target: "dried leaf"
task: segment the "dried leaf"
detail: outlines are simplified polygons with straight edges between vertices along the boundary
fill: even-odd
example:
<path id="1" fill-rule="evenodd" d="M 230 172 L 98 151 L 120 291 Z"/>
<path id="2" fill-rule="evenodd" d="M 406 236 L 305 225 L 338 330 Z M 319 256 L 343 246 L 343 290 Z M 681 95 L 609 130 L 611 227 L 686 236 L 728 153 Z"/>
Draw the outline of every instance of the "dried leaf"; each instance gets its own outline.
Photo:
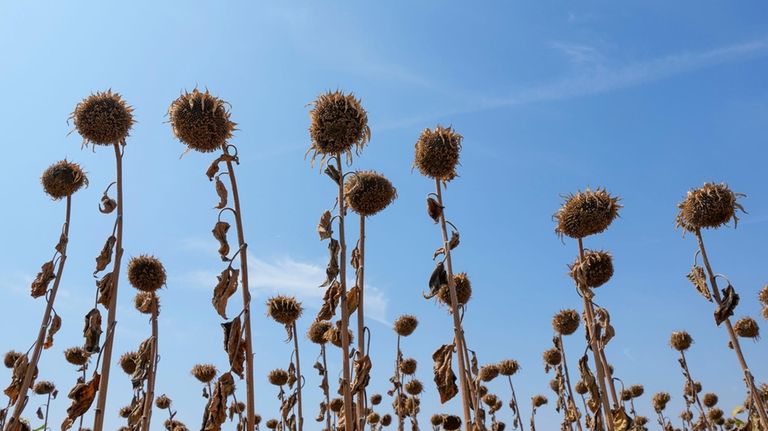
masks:
<path id="1" fill-rule="evenodd" d="M 361 254 L 359 246 L 359 242 L 353 250 L 351 254 L 350 265 L 351 263 L 352 268 L 356 270 L 356 272 L 360 269 L 361 263 Z"/>
<path id="2" fill-rule="evenodd" d="M 100 337 L 102 333 L 101 325 L 102 323 L 102 317 L 100 311 L 96 308 L 92 308 L 85 316 L 85 324 L 83 333 L 85 340 L 84 348 L 87 353 L 97 353 L 100 349 Z"/>
<path id="3" fill-rule="evenodd" d="M 339 260 L 338 256 L 340 247 L 339 242 L 335 239 L 331 238 L 328 246 L 330 258 L 326 270 L 326 281 L 319 287 L 325 287 L 330 286 L 333 281 L 335 280 L 339 273 Z"/>
<path id="4" fill-rule="evenodd" d="M 316 318 L 317 321 L 330 320 L 335 314 L 337 306 L 338 306 L 341 294 L 341 286 L 339 282 L 334 281 L 324 294 L 323 304 Z"/>
<path id="5" fill-rule="evenodd" d="M 43 345 L 43 349 L 48 349 L 53 346 L 53 338 L 56 333 L 61 329 L 62 320 L 58 314 L 55 314 L 49 326 L 46 338 Z"/>
<path id="6" fill-rule="evenodd" d="M 712 298 L 711 293 L 707 284 L 704 271 L 702 267 L 694 265 L 691 270 L 687 277 L 696 288 L 699 293 L 711 302 Z"/>
<path id="7" fill-rule="evenodd" d="M 453 231 L 450 238 L 448 246 L 449 250 L 453 250 L 459 245 L 460 241 L 459 233 L 457 231 Z M 444 246 L 437 249 L 436 250 L 433 255 L 433 260 L 439 256 L 445 254 L 445 248 Z"/>
<path id="8" fill-rule="evenodd" d="M 98 291 L 97 296 L 97 303 L 102 305 L 108 309 L 111 303 L 111 299 L 113 290 L 113 286 L 114 282 L 113 277 L 113 273 L 111 272 L 106 274 L 99 280 L 96 283 Z"/>
<path id="9" fill-rule="evenodd" d="M 332 232 L 333 234 L 331 221 L 332 217 L 330 211 L 325 211 L 322 215 L 318 224 L 317 229 L 321 241 L 327 239 L 331 238 Z"/>
<path id="10" fill-rule="evenodd" d="M 298 379 L 296 373 L 296 368 L 294 362 L 291 362 L 289 366 L 287 371 L 288 375 L 287 385 L 289 389 L 292 389 L 294 384 L 295 384 Z"/>
<path id="11" fill-rule="evenodd" d="M 443 208 L 434 198 L 430 197 L 427 200 L 427 207 L 428 215 L 432 218 L 435 223 L 438 223 L 443 212 Z"/>
<path id="12" fill-rule="evenodd" d="M 230 227 L 230 224 L 224 221 L 218 221 L 213 228 L 212 233 L 214 237 L 220 244 L 218 251 L 223 261 L 228 261 L 227 257 L 229 253 L 230 249 L 227 238 L 227 233 Z"/>
<path id="13" fill-rule="evenodd" d="M 98 373 L 94 373 L 92 379 L 87 383 L 78 382 L 73 389 L 69 392 L 68 397 L 72 400 L 72 404 L 67 410 L 67 417 L 61 427 L 62 431 L 69 429 L 77 418 L 85 414 L 93 403 L 99 386 L 100 376 Z"/>
<path id="14" fill-rule="evenodd" d="M 610 316 L 608 312 L 605 308 L 597 307 L 596 310 L 596 315 L 598 322 L 602 328 L 601 341 L 603 345 L 607 345 L 610 340 L 615 336 L 615 330 L 610 323 Z"/>
<path id="15" fill-rule="evenodd" d="M 111 213 L 115 210 L 117 206 L 117 202 L 113 199 L 109 197 L 105 192 L 101 198 L 101 202 L 99 206 L 99 211 L 103 214 L 107 214 Z"/>
<path id="16" fill-rule="evenodd" d="M 4 391 L 5 395 L 7 395 L 12 403 L 16 402 L 29 365 L 29 360 L 27 355 L 21 355 L 16 360 L 13 366 L 12 378 L 10 384 Z M 35 371 L 35 378 L 37 373 Z"/>
<path id="17" fill-rule="evenodd" d="M 623 407 L 617 407 L 612 410 L 612 417 L 614 425 L 614 431 L 629 431 L 633 424 L 633 420 L 629 417 Z"/>
<path id="18" fill-rule="evenodd" d="M 430 299 L 437 295 L 441 288 L 448 285 L 448 276 L 444 266 L 443 262 L 438 262 L 430 277 L 428 285 L 430 290 L 428 294 L 423 294 L 425 299 Z"/>
<path id="19" fill-rule="evenodd" d="M 106 241 L 100 253 L 96 258 L 96 270 L 94 271 L 94 275 L 99 272 L 104 270 L 112 260 L 112 255 L 116 240 L 116 236 L 110 236 Z"/>
<path id="20" fill-rule="evenodd" d="M 327 175 L 338 185 L 342 184 L 341 183 L 341 176 L 338 170 L 335 166 L 328 164 L 324 172 Z"/>
<path id="21" fill-rule="evenodd" d="M 219 177 L 216 178 L 215 189 L 217 194 L 220 200 L 218 204 L 214 207 L 217 209 L 222 209 L 226 207 L 228 199 L 228 192 L 224 184 Z"/>
<path id="22" fill-rule="evenodd" d="M 222 375 L 218 380 L 213 391 L 213 393 L 206 409 L 204 421 L 203 431 L 221 431 L 221 425 L 225 422 L 227 416 L 227 399 L 233 393 L 235 388 L 234 383 L 234 379 L 231 373 L 227 372 Z"/>
<path id="23" fill-rule="evenodd" d="M 357 286 L 353 286 L 347 293 L 346 297 L 347 311 L 347 315 L 350 316 L 356 311 L 359 303 L 359 298 L 360 288 Z"/>
<path id="24" fill-rule="evenodd" d="M 372 363 L 369 356 L 367 354 L 360 359 L 354 360 L 354 377 L 351 390 L 353 395 L 365 390 L 369 383 L 370 379 L 370 372 L 372 368 Z"/>
<path id="25" fill-rule="evenodd" d="M 134 360 L 135 365 L 135 369 L 131 377 L 132 382 L 134 389 L 138 389 L 142 387 L 144 382 L 148 377 L 153 366 L 152 361 L 153 360 L 152 356 L 153 338 L 148 338 L 141 343 Z"/>
<path id="26" fill-rule="evenodd" d="M 734 314 L 735 309 L 739 302 L 740 297 L 735 291 L 735 290 L 730 284 L 724 289 L 722 289 L 722 300 L 716 309 L 714 314 L 716 323 L 718 326 L 723 322 Z"/>
<path id="27" fill-rule="evenodd" d="M 219 171 L 219 165 L 221 162 L 234 161 L 238 163 L 237 157 L 227 154 L 223 154 L 213 161 L 209 167 L 206 172 L 206 176 L 208 177 L 211 182 Z"/>
<path id="28" fill-rule="evenodd" d="M 434 380 L 437 386 L 438 391 L 440 395 L 440 401 L 443 404 L 458 394 L 458 388 L 455 382 L 457 378 L 452 369 L 452 360 L 454 344 L 445 344 L 436 350 L 432 356 L 434 363 L 433 367 L 434 375 Z"/>
<path id="29" fill-rule="evenodd" d="M 282 402 L 281 409 L 281 414 L 284 421 L 289 422 L 289 415 L 291 411 L 295 405 L 297 400 L 297 394 L 298 393 L 294 392 Z"/>
<path id="30" fill-rule="evenodd" d="M 237 374 L 240 378 L 244 378 L 243 372 L 244 368 L 246 344 L 242 337 L 242 324 L 239 317 L 229 322 L 221 324 L 224 331 L 224 348 L 228 355 L 231 371 Z"/>
<path id="31" fill-rule="evenodd" d="M 61 254 L 66 254 L 66 247 L 68 243 L 68 238 L 67 236 L 63 231 L 60 236 L 59 240 L 56 246 L 55 245 L 55 250 Z"/>
<path id="32" fill-rule="evenodd" d="M 31 289 L 31 297 L 36 298 L 45 295 L 48 289 L 48 286 L 55 277 L 54 272 L 54 261 L 50 261 L 43 264 L 40 271 L 32 282 Z"/>
<path id="33" fill-rule="evenodd" d="M 41 407 L 38 407 L 37 412 L 36 410 L 36 415 L 39 420 L 43 420 L 44 419 L 44 415 Z"/>
<path id="34" fill-rule="evenodd" d="M 315 418 L 316 422 L 321 422 L 324 420 L 327 410 L 327 406 L 325 402 L 321 401 L 319 405 L 320 409 L 318 414 Z"/>
<path id="35" fill-rule="evenodd" d="M 239 276 L 239 269 L 234 269 L 231 267 L 227 267 L 218 277 L 217 275 L 218 282 L 214 289 L 212 303 L 216 311 L 223 319 L 227 319 L 226 310 L 228 299 L 237 291 Z"/>

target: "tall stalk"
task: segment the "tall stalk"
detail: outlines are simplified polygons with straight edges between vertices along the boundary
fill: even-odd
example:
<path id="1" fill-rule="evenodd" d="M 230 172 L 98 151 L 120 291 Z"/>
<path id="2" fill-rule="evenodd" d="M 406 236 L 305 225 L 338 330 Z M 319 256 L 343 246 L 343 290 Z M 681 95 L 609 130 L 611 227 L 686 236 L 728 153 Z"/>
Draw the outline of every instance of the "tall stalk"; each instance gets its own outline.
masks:
<path id="1" fill-rule="evenodd" d="M 150 367 L 147 378 L 147 388 L 145 393 L 142 420 L 142 431 L 149 431 L 151 422 L 152 410 L 154 399 L 154 393 L 157 373 L 159 341 L 158 314 L 158 300 L 152 292 L 153 297 L 151 315 L 152 341 L 151 352 L 150 354 L 151 358 Z"/>
<path id="2" fill-rule="evenodd" d="M 563 343 L 563 338 L 562 334 L 558 334 L 558 345 L 562 359 L 562 366 L 564 371 L 565 383 L 568 395 L 570 407 L 574 410 L 575 417 L 578 431 L 582 431 L 581 421 L 575 401 L 567 364 L 567 360 Z"/>
<path id="3" fill-rule="evenodd" d="M 357 317 L 357 334 L 358 354 L 363 358 L 366 354 L 365 338 L 364 307 L 364 290 L 365 283 L 364 279 L 365 261 L 365 223 L 366 217 L 360 214 L 360 231 L 358 243 L 359 259 L 359 265 L 356 271 L 357 277 L 357 286 L 359 290 L 358 296 Z M 357 395 L 357 401 L 356 410 L 358 422 L 358 430 L 365 430 L 366 418 L 364 411 L 366 401 L 365 390 L 360 390 Z"/>
<path id="4" fill-rule="evenodd" d="M 303 377 L 301 372 L 299 351 L 298 342 L 298 337 L 295 322 L 292 326 L 292 330 L 294 343 L 295 363 L 296 367 L 296 373 L 298 377 L 297 382 L 297 396 L 298 418 L 298 429 L 299 431 L 303 430 L 303 425 L 304 421 L 303 417 L 302 396 Z"/>

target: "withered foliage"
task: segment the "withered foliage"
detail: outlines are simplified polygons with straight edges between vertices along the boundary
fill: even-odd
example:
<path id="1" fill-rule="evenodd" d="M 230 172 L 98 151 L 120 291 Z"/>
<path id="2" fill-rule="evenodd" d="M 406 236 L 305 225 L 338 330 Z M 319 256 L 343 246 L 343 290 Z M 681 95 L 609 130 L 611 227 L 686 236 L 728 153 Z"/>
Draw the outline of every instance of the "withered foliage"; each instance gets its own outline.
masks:
<path id="1" fill-rule="evenodd" d="M 11 382 L 8 387 L 4 390 L 4 394 L 9 397 L 10 401 L 14 404 L 16 402 L 25 376 L 29 366 L 29 358 L 25 355 L 19 355 L 16 359 L 13 365 Z M 34 375 L 37 376 L 37 369 L 35 369 Z"/>
<path id="2" fill-rule="evenodd" d="M 100 382 L 100 374 L 94 373 L 90 381 L 86 383 L 81 381 L 76 384 L 68 394 L 68 398 L 73 402 L 67 410 L 67 417 L 61 425 L 61 430 L 66 431 L 73 425 L 75 420 L 86 413 L 91 406 L 95 398 Z"/>
<path id="3" fill-rule="evenodd" d="M 460 237 L 458 232 L 454 230 L 451 235 L 448 245 L 448 249 L 451 250 L 455 249 L 460 243 Z M 445 246 L 437 248 L 433 255 L 433 259 L 437 258 L 438 256 L 446 254 Z"/>
<path id="4" fill-rule="evenodd" d="M 452 369 L 452 361 L 453 351 L 455 347 L 454 344 L 444 344 L 435 351 L 432 356 L 434 363 L 433 367 L 434 375 L 434 379 L 440 398 L 441 403 L 444 403 L 451 399 L 458 394 L 458 387 L 456 383 L 457 378 Z"/>
<path id="5" fill-rule="evenodd" d="M 436 296 L 443 288 L 448 286 L 448 275 L 443 262 L 438 262 L 435 268 L 430 276 L 428 284 L 429 289 L 429 293 L 423 294 L 424 298 L 430 299 Z"/>
<path id="6" fill-rule="evenodd" d="M 54 271 L 54 261 L 48 261 L 41 266 L 41 269 L 32 283 L 31 288 L 31 297 L 36 298 L 43 296 L 47 292 L 49 283 L 55 278 Z"/>
<path id="7" fill-rule="evenodd" d="M 427 212 L 429 216 L 434 222 L 434 223 L 438 223 L 443 213 L 444 207 L 439 204 L 437 200 L 431 197 L 427 197 Z"/>
<path id="8" fill-rule="evenodd" d="M 730 284 L 724 289 L 722 289 L 722 300 L 714 312 L 715 321 L 718 326 L 727 319 L 732 316 L 739 302 L 740 298 L 731 284 Z"/>
<path id="9" fill-rule="evenodd" d="M 203 431 L 221 431 L 221 425 L 226 421 L 227 413 L 228 397 L 234 393 L 235 387 L 234 377 L 228 372 L 221 375 L 217 381 L 205 412 L 203 424 Z"/>
<path id="10" fill-rule="evenodd" d="M 217 312 L 223 319 L 227 319 L 226 311 L 228 299 L 237 292 L 239 276 L 239 269 L 235 269 L 231 267 L 228 267 L 217 277 L 218 281 L 214 289 L 212 300 L 212 304 Z"/>
<path id="11" fill-rule="evenodd" d="M 154 341 L 153 338 L 148 338 L 141 343 L 138 350 L 133 358 L 134 366 L 131 378 L 134 389 L 142 388 L 143 383 L 147 378 L 153 366 L 152 361 L 152 349 Z"/>
<path id="12" fill-rule="evenodd" d="M 369 356 L 367 354 L 361 358 L 354 360 L 354 378 L 352 383 L 351 390 L 353 395 L 365 390 L 370 381 L 370 372 L 372 368 L 372 363 Z"/>
<path id="13" fill-rule="evenodd" d="M 113 250 L 116 242 L 116 238 L 114 235 L 110 235 L 106 241 L 100 253 L 96 258 L 96 268 L 94 272 L 94 275 L 99 272 L 104 270 L 112 260 L 112 256 Z"/>
<path id="14" fill-rule="evenodd" d="M 100 337 L 102 333 L 102 317 L 100 311 L 96 308 L 92 308 L 85 316 L 85 321 L 83 333 L 84 339 L 85 337 L 84 350 L 88 353 L 97 353 L 100 349 Z"/>
<path id="15" fill-rule="evenodd" d="M 100 279 L 96 281 L 97 291 L 97 303 L 102 305 L 108 309 L 111 302 L 111 296 L 113 292 L 114 280 L 113 274 L 114 273 L 110 272 L 106 274 Z"/>
<path id="16" fill-rule="evenodd" d="M 331 238 L 333 232 L 331 223 L 332 217 L 331 212 L 326 210 L 322 215 L 319 222 L 317 227 L 317 231 L 321 241 L 327 239 Z"/>
<path id="17" fill-rule="evenodd" d="M 231 371 L 243 378 L 246 347 L 246 340 L 243 339 L 243 329 L 241 319 L 238 317 L 231 321 L 220 324 L 224 331 L 224 348 L 228 355 Z"/>
<path id="18" fill-rule="evenodd" d="M 53 318 L 52 318 L 47 330 L 47 334 L 43 346 L 44 349 L 48 349 L 53 346 L 54 336 L 61 328 L 62 323 L 62 319 L 58 314 L 54 314 Z"/>
<path id="19" fill-rule="evenodd" d="M 331 285 L 338 275 L 340 270 L 339 267 L 339 256 L 340 246 L 339 241 L 331 237 L 328 247 L 330 257 L 329 262 L 326 269 L 326 281 L 319 287 L 326 287 Z"/>
<path id="20" fill-rule="evenodd" d="M 328 288 L 324 294 L 323 303 L 317 316 L 315 321 L 321 321 L 330 320 L 334 315 L 335 317 L 336 309 L 340 301 L 341 291 L 341 284 L 335 280 Z"/>
<path id="21" fill-rule="evenodd" d="M 215 189 L 218 196 L 220 200 L 218 204 L 214 207 L 217 209 L 222 209 L 227 206 L 228 196 L 228 192 L 224 184 L 218 176 L 215 183 Z"/>
<path id="22" fill-rule="evenodd" d="M 206 171 L 206 175 L 210 181 L 213 181 L 219 171 L 219 167 L 220 163 L 225 162 L 234 162 L 239 164 L 239 160 L 236 156 L 224 153 L 222 153 L 219 157 L 214 160 Z"/>
<path id="23" fill-rule="evenodd" d="M 222 260 L 227 262 L 230 248 L 227 238 L 227 233 L 230 228 L 230 223 L 223 221 L 218 221 L 212 230 L 212 233 L 214 237 L 220 244 L 218 251 Z"/>
<path id="24" fill-rule="evenodd" d="M 703 268 L 695 264 L 687 276 L 688 280 L 692 283 L 700 294 L 705 297 L 708 301 L 712 302 L 712 297 L 708 285 L 706 281 L 705 274 Z"/>

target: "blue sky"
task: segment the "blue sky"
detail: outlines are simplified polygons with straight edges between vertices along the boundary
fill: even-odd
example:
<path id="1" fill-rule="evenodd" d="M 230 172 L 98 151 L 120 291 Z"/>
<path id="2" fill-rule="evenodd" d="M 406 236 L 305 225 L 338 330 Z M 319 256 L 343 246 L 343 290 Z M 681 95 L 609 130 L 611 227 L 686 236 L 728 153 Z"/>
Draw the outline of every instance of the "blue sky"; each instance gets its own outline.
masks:
<path id="1" fill-rule="evenodd" d="M 168 289 L 162 292 L 160 376 L 157 391 L 173 397 L 181 419 L 197 427 L 204 402 L 188 370 L 198 361 L 225 365 L 218 318 L 209 300 L 220 265 L 211 231 L 217 198 L 204 173 L 211 156 L 187 153 L 172 136 L 165 112 L 182 90 L 203 86 L 230 103 L 242 162 L 238 170 L 252 266 L 258 411 L 266 418 L 276 415 L 276 391 L 266 383 L 266 371 L 287 365 L 291 353 L 282 328 L 266 318 L 262 302 L 275 293 L 298 295 L 308 310 L 299 323 L 306 329 L 319 304 L 327 248 L 314 233 L 319 214 L 333 205 L 334 186 L 303 158 L 308 144 L 308 104 L 322 90 L 354 91 L 368 110 L 373 139 L 353 167 L 384 172 L 398 189 L 398 201 L 368 223 L 367 261 L 374 368 L 371 391 L 386 392 L 396 343 L 388 324 L 402 313 L 418 314 L 422 324 L 403 349 L 419 360 L 418 378 L 431 383 L 431 352 L 452 338 L 450 315 L 422 297 L 440 235 L 423 208 L 433 183 L 411 170 L 413 144 L 422 128 L 451 124 L 465 137 L 460 176 L 445 191 L 448 216 L 461 230 L 462 244 L 455 254 L 455 268 L 469 273 L 475 290 L 465 319 L 468 340 L 483 363 L 514 357 L 524 367 L 516 379 L 519 399 L 550 392 L 539 354 L 551 343 L 550 317 L 560 309 L 580 306 L 565 266 L 575 258 L 576 243 L 557 239 L 551 217 L 565 193 L 599 185 L 620 196 L 625 207 L 607 234 L 585 240 L 585 246 L 612 251 L 617 273 L 598 293 L 598 302 L 610 310 L 617 335 L 606 351 L 625 383 L 644 383 L 647 395 L 636 405 L 651 417 L 650 394 L 662 390 L 673 393 L 672 415 L 680 411 L 682 378 L 667 340 L 671 330 L 687 329 L 697 341 L 688 356 L 695 378 L 720 396 L 726 412 L 739 403 L 744 393 L 736 358 L 725 347 L 726 333 L 712 324 L 712 309 L 686 281 L 696 241 L 673 228 L 677 203 L 689 188 L 720 180 L 749 196 L 742 201 L 748 212 L 737 227 L 704 234 L 716 271 L 727 274 L 743 298 L 736 316 L 759 314 L 756 293 L 766 281 L 768 206 L 764 172 L 767 139 L 768 5 L 762 2 L 486 2 L 482 3 L 408 2 L 267 2 L 129 2 L 30 2 L 0 4 L 0 115 L 5 153 L 0 262 L 0 350 L 27 350 L 44 306 L 28 296 L 29 283 L 57 241 L 65 206 L 44 196 L 38 176 L 51 163 L 65 157 L 85 166 L 91 186 L 75 196 L 69 258 L 56 308 L 65 321 L 54 348 L 42 357 L 41 377 L 53 379 L 64 394 L 77 376 L 59 352 L 80 342 L 82 318 L 93 302 L 92 266 L 113 222 L 96 211 L 99 196 L 115 175 L 112 151 L 82 149 L 66 120 L 76 103 L 91 92 L 113 88 L 135 107 L 136 121 L 125 155 L 126 257 L 152 252 L 164 262 L 169 274 Z M 147 320 L 130 306 L 134 290 L 123 281 L 119 298 L 117 353 L 135 348 L 150 330 Z M 117 409 L 130 400 L 130 380 L 119 372 L 110 387 L 107 423 L 118 428 Z M 309 424 L 320 396 L 312 364 L 317 347 L 303 342 Z M 758 381 L 768 380 L 765 343 L 743 344 Z M 459 413 L 457 401 L 441 406 L 430 383 L 423 398 L 424 422 L 433 411 Z M 558 415 L 550 405 L 537 415 L 544 429 L 556 427 Z M 565 343 L 572 361 L 584 347 L 581 334 Z M 54 403 L 51 415 L 58 423 L 68 404 L 64 396 Z M 506 402 L 509 395 L 500 381 L 492 386 Z"/>

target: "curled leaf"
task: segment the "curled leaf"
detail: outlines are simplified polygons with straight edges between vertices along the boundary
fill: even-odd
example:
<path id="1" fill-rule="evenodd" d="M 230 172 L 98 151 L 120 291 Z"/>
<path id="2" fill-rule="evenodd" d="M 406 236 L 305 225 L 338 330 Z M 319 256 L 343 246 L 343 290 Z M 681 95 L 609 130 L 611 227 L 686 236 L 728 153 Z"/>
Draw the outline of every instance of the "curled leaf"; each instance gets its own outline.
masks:
<path id="1" fill-rule="evenodd" d="M 205 412 L 204 420 L 203 431 L 221 431 L 221 425 L 225 422 L 227 416 L 227 399 L 235 392 L 234 379 L 231 373 L 229 372 L 223 374 L 218 380 L 216 384 Z"/>
<path id="2" fill-rule="evenodd" d="M 434 374 L 434 378 L 440 397 L 440 402 L 443 404 L 458 394 L 458 388 L 456 384 L 457 378 L 452 369 L 452 357 L 454 348 L 454 344 L 445 344 L 440 347 L 434 352 L 432 356 L 434 363 L 433 368 Z"/>
<path id="3" fill-rule="evenodd" d="M 459 245 L 460 241 L 460 237 L 458 232 L 454 230 L 451 235 L 448 245 L 448 249 L 451 250 L 455 249 Z M 433 260 L 439 256 L 447 253 L 444 246 L 437 249 L 436 250 L 433 255 Z"/>
<path id="4" fill-rule="evenodd" d="M 218 282 L 214 289 L 212 303 L 216 311 L 223 319 L 227 319 L 226 310 L 228 299 L 237 291 L 239 276 L 239 269 L 234 269 L 231 267 L 227 267 L 218 277 L 217 275 Z"/>
<path id="5" fill-rule="evenodd" d="M 712 300 L 711 294 L 708 285 L 706 281 L 705 274 L 703 268 L 695 264 L 687 276 L 688 280 L 693 284 L 699 293 L 711 302 Z"/>
<path id="6" fill-rule="evenodd" d="M 230 248 L 227 238 L 227 233 L 230 227 L 230 224 L 224 221 L 218 221 L 213 228 L 212 233 L 215 239 L 219 242 L 220 246 L 218 251 L 223 261 L 227 261 Z"/>
<path id="7" fill-rule="evenodd" d="M 103 214 L 107 214 L 111 213 L 115 210 L 117 206 L 117 202 L 113 199 L 109 197 L 105 192 L 101 198 L 101 201 L 99 207 L 99 211 Z"/>
<path id="8" fill-rule="evenodd" d="M 739 302 L 739 297 L 732 285 L 729 284 L 722 292 L 723 297 L 714 314 L 716 323 L 718 326 L 723 322 L 734 314 L 735 309 Z"/>
<path id="9" fill-rule="evenodd" d="M 67 236 L 63 231 L 60 236 L 59 240 L 56 246 L 55 245 L 55 250 L 61 254 L 66 254 L 66 247 L 68 243 L 68 238 Z"/>
<path id="10" fill-rule="evenodd" d="M 369 356 L 367 354 L 361 358 L 354 361 L 354 377 L 351 390 L 353 395 L 365 390 L 369 383 L 370 379 L 370 372 L 372 368 L 372 363 Z"/>
<path id="11" fill-rule="evenodd" d="M 327 175 L 338 185 L 342 184 L 341 183 L 341 176 L 338 170 L 335 166 L 329 164 L 324 171 L 326 175 Z"/>
<path id="12" fill-rule="evenodd" d="M 221 154 L 218 158 L 214 160 L 206 171 L 206 175 L 211 182 L 219 171 L 219 164 L 222 162 L 234 161 L 238 163 L 237 157 L 227 154 Z"/>
<path id="13" fill-rule="evenodd" d="M 443 212 L 443 207 L 433 198 L 428 196 L 427 203 L 427 210 L 428 214 L 432 220 L 436 223 L 438 223 Z"/>
<path id="14" fill-rule="evenodd" d="M 330 256 L 328 264 L 326 270 L 326 281 L 319 287 L 326 287 L 331 285 L 331 284 L 339 274 L 339 257 L 338 257 L 340 246 L 338 241 L 332 238 L 331 239 L 328 247 Z"/>
<path id="15" fill-rule="evenodd" d="M 360 288 L 357 286 L 353 286 L 347 293 L 346 297 L 347 311 L 347 315 L 350 316 L 356 311 L 359 303 L 359 298 Z"/>
<path id="16" fill-rule="evenodd" d="M 442 288 L 448 285 L 448 276 L 444 266 L 443 262 L 438 262 L 430 277 L 428 284 L 430 290 L 428 294 L 423 294 L 425 299 L 430 299 L 437 295 Z"/>
<path id="17" fill-rule="evenodd" d="M 330 320 L 335 314 L 337 306 L 338 306 L 341 294 L 341 284 L 335 281 L 328 288 L 324 294 L 323 303 L 316 319 L 318 321 Z"/>
<path id="18" fill-rule="evenodd" d="M 88 383 L 78 382 L 73 389 L 69 392 L 68 396 L 73 402 L 67 410 L 67 417 L 61 427 L 62 431 L 69 429 L 77 418 L 85 414 L 93 403 L 100 383 L 100 375 L 95 372 L 92 378 Z"/>
<path id="19" fill-rule="evenodd" d="M 96 270 L 94 271 L 94 275 L 99 272 L 104 270 L 111 261 L 112 259 L 113 248 L 114 248 L 116 241 L 116 236 L 110 236 L 106 241 L 100 253 L 96 258 Z"/>
<path id="20" fill-rule="evenodd" d="M 113 279 L 113 273 L 111 272 L 104 275 L 101 279 L 96 282 L 98 292 L 97 293 L 97 302 L 107 308 L 110 306 L 114 280 Z"/>
<path id="21" fill-rule="evenodd" d="M 221 324 L 224 331 L 224 348 L 228 355 L 231 368 L 231 371 L 235 373 L 241 378 L 243 378 L 246 345 L 242 337 L 242 324 L 239 318 L 236 318 L 231 321 Z"/>
<path id="22" fill-rule="evenodd" d="M 97 308 L 93 308 L 85 315 L 85 324 L 83 333 L 85 340 L 84 348 L 87 353 L 97 353 L 100 349 L 100 337 L 102 333 L 101 325 L 102 323 L 102 318 L 101 314 Z"/>
<path id="23" fill-rule="evenodd" d="M 54 272 L 54 261 L 48 261 L 41 266 L 41 270 L 33 281 L 31 287 L 31 297 L 36 298 L 45 295 L 48 289 L 48 286 L 55 277 Z"/>
<path id="24" fill-rule="evenodd" d="M 317 227 L 317 231 L 319 235 L 321 241 L 330 238 L 333 232 L 331 222 L 332 217 L 330 211 L 325 211 L 322 215 L 319 222 Z"/>
<path id="25" fill-rule="evenodd" d="M 224 184 L 219 177 L 216 178 L 215 189 L 217 194 L 220 200 L 218 204 L 214 207 L 217 209 L 222 209 L 226 207 L 228 199 L 228 192 Z"/>
<path id="26" fill-rule="evenodd" d="M 61 329 L 62 320 L 58 314 L 55 314 L 48 328 L 47 335 L 43 347 L 44 349 L 48 349 L 53 346 L 53 338 L 56 333 Z"/>

